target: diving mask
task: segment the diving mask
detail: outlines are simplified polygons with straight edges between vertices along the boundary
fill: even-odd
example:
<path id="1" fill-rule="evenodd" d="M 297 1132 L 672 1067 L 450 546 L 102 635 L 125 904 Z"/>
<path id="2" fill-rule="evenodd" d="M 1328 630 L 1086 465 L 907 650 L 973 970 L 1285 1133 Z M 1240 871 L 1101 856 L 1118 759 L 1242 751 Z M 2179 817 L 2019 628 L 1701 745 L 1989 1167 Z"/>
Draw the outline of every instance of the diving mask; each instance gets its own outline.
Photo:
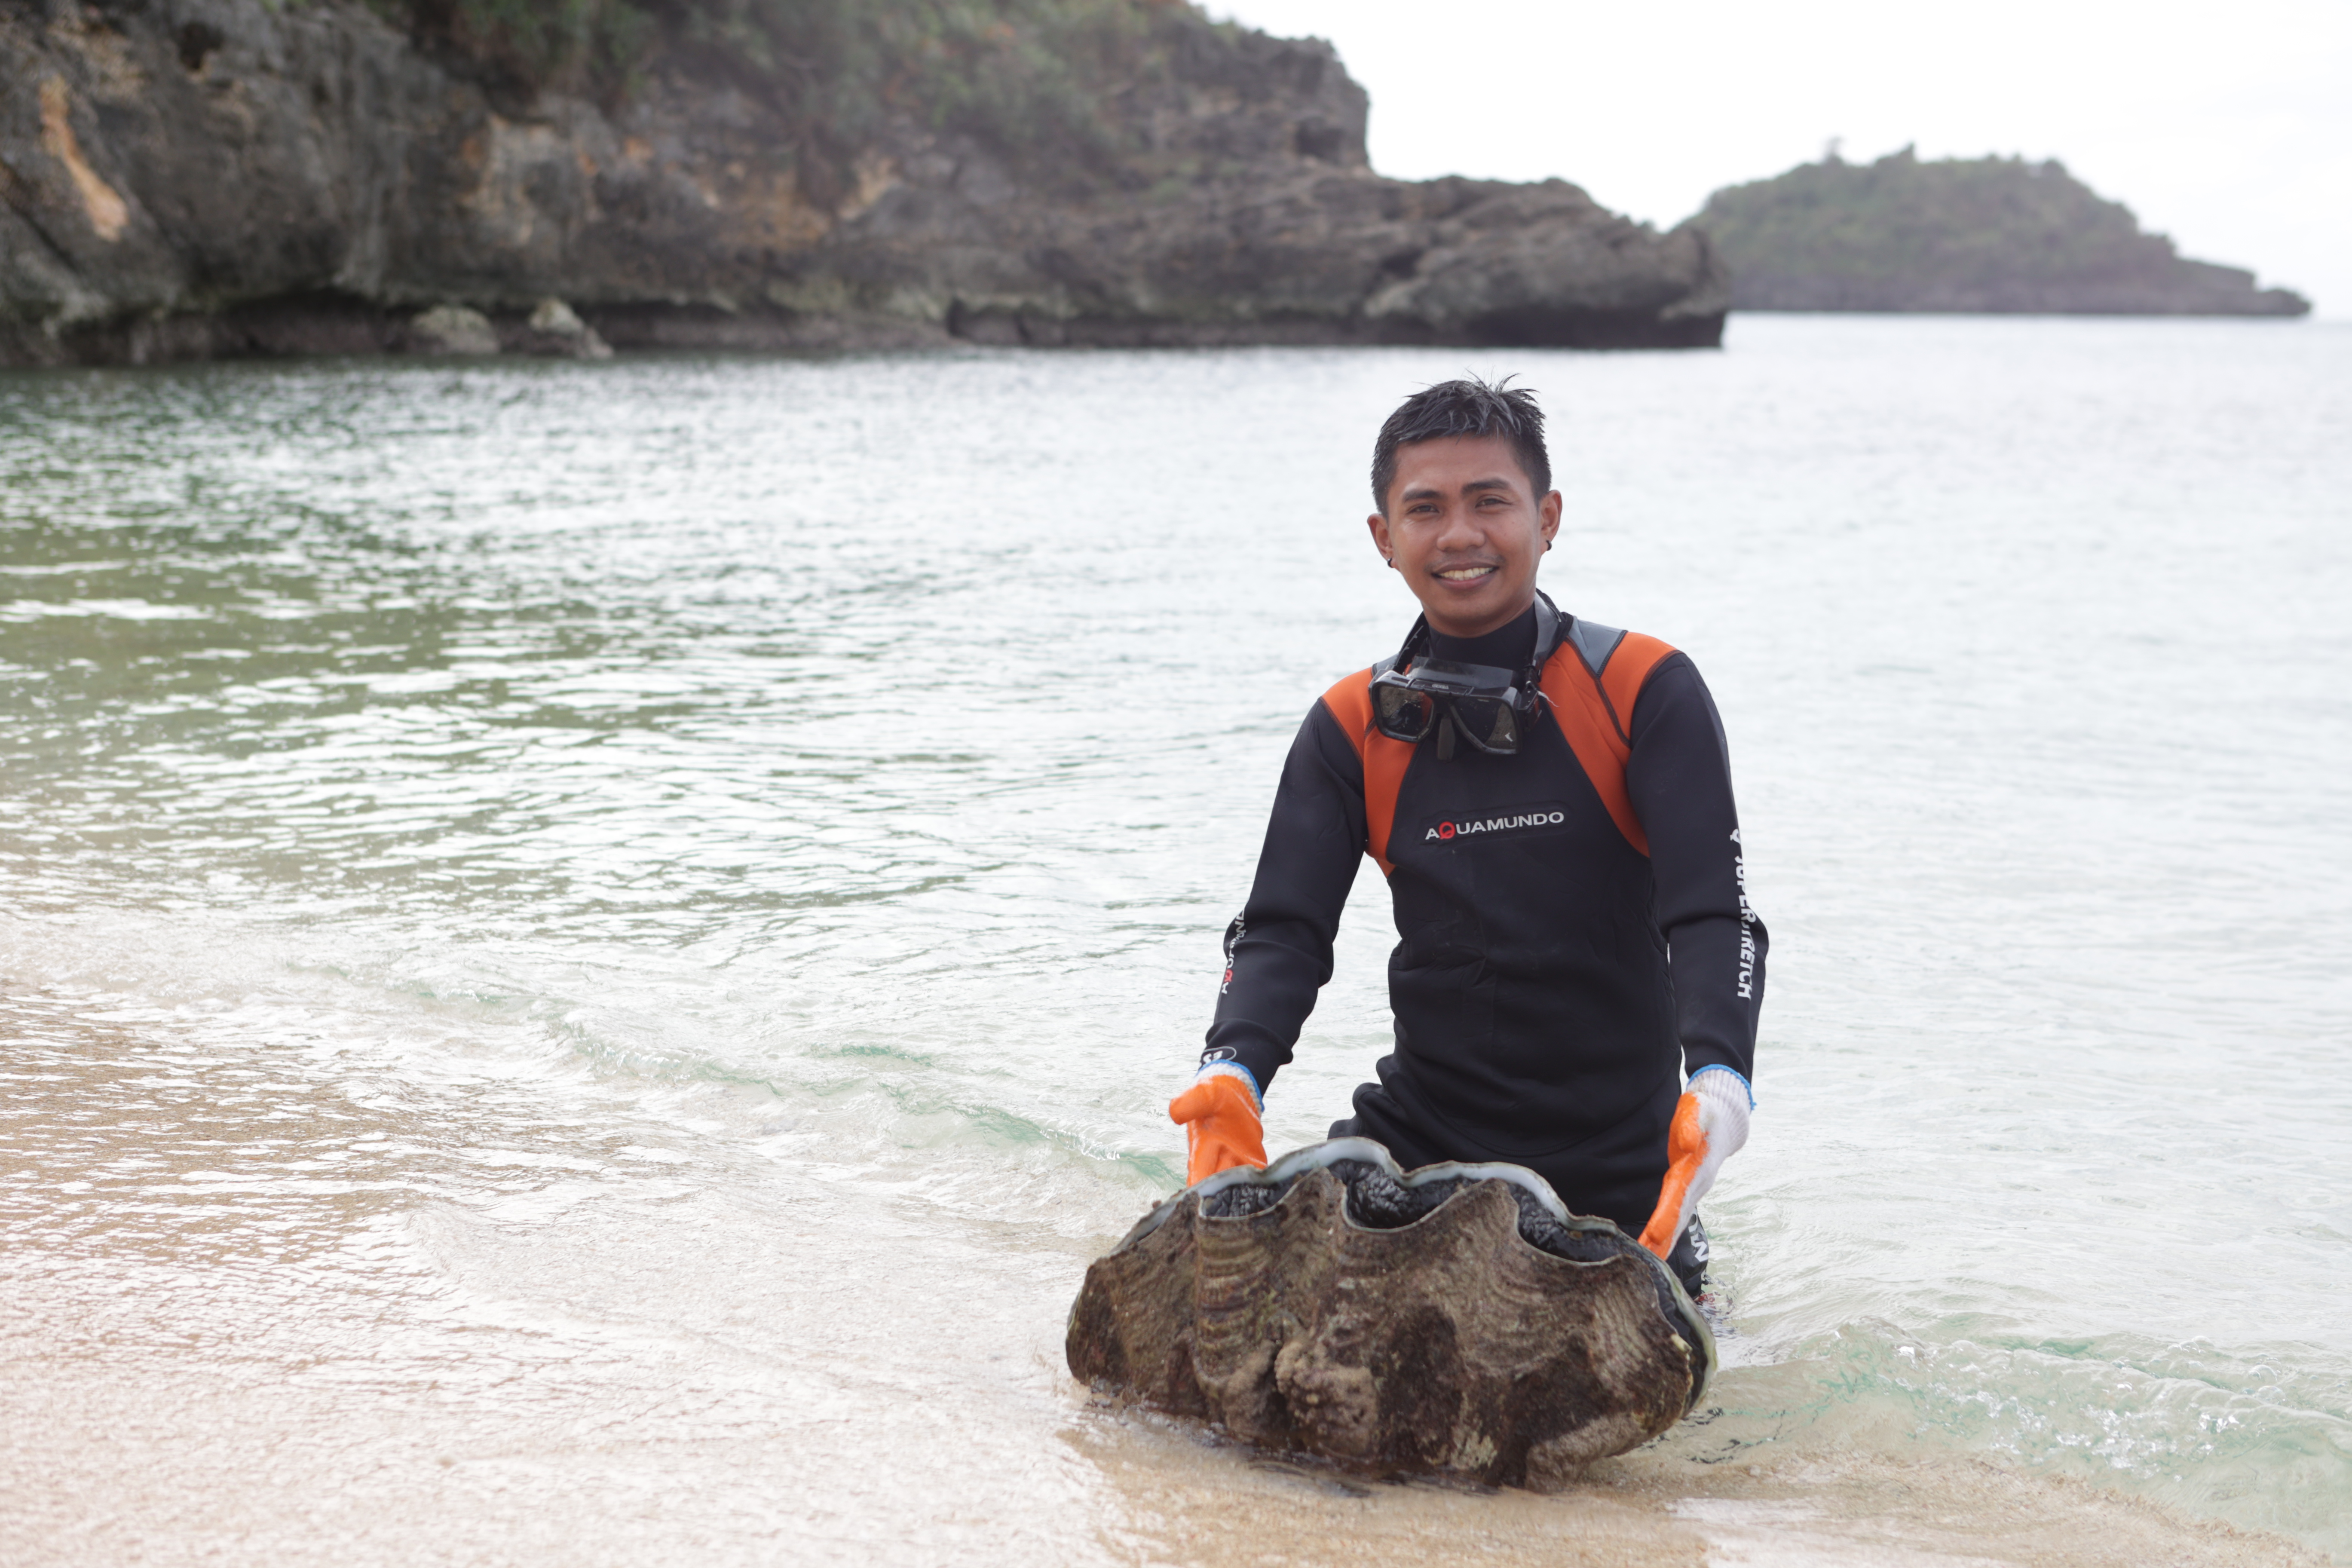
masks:
<path id="1" fill-rule="evenodd" d="M 1456 731 L 1476 749 L 1497 754 L 1514 754 L 1520 747 L 1521 695 L 1511 670 L 1426 658 L 1404 668 L 1391 668 L 1373 679 L 1372 692 L 1376 726 L 1384 736 L 1417 743 L 1450 714 Z"/>
<path id="2" fill-rule="evenodd" d="M 1425 617 L 1417 620 L 1399 654 L 1377 668 L 1370 686 L 1375 724 L 1381 734 L 1413 744 L 1437 731 L 1441 759 L 1452 755 L 1452 736 L 1457 734 L 1479 751 L 1504 756 L 1517 753 L 1541 702 L 1540 670 L 1559 644 L 1563 621 L 1546 595 L 1537 595 L 1535 656 L 1524 672 L 1442 659 L 1429 654 L 1430 636 Z"/>

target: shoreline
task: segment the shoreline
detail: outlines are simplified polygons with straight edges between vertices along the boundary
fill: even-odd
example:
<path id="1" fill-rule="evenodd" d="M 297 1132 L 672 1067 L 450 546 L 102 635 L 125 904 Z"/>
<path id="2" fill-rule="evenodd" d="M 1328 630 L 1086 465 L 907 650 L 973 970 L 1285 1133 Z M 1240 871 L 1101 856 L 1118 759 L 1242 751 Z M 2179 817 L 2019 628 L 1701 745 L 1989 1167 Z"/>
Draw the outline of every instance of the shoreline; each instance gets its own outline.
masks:
<path id="1" fill-rule="evenodd" d="M 580 1563 L 666 1561 L 686 1542 L 697 1563 L 772 1561 L 781 1548 L 796 1563 L 1037 1562 L 1183 1564 L 1183 1568 L 1457 1558 L 1531 1568 L 2326 1568 L 2333 1559 L 2291 1542 L 2071 1479 L 2033 1476 L 1979 1455 L 1880 1452 L 1849 1434 L 1783 1435 L 1733 1463 L 1709 1458 L 1717 1432 L 1688 1425 L 1554 1494 L 1357 1479 L 1312 1464 L 1247 1451 L 1189 1425 L 1097 1400 L 1048 1364 L 1045 1324 L 1022 1359 L 1034 1439 L 1076 1468 L 1042 1493 L 1003 1489 L 990 1516 L 916 1507 L 916 1518 L 835 1517 L 795 1466 L 793 1443 L 736 1431 L 717 1447 L 677 1436 L 650 1445 L 607 1434 L 613 1418 L 656 1387 L 612 1402 L 583 1386 L 500 1437 L 478 1426 L 465 1398 L 401 1397 L 352 1405 L 312 1378 L 278 1385 L 163 1352 L 138 1354 L 43 1330 L 88 1312 L 88 1300 L 47 1289 L 16 1268 L 0 1424 L 22 1437 L 11 1444 L 16 1481 L 0 1518 L 24 1558 L 57 1568 L 209 1561 L 226 1548 L 253 1562 L 327 1556 L 352 1567 L 558 1556 Z M 971 1451 L 962 1475 L 933 1472 L 923 1485 L 971 1499 L 1003 1486 L 975 1473 L 1013 1456 Z M 166 1316 L 151 1331 L 211 1337 L 228 1325 Z M 282 1325 L 247 1321 L 242 1332 L 273 1339 Z"/>

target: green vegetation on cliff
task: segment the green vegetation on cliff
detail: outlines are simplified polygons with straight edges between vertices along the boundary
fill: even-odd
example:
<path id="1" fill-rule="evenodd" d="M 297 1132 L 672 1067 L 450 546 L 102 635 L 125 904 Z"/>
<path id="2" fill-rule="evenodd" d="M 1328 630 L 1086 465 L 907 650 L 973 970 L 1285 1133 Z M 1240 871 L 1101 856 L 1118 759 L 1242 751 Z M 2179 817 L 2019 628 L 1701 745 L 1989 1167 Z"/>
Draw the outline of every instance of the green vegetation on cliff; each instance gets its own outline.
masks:
<path id="1" fill-rule="evenodd" d="M 795 129 L 806 176 L 818 191 L 846 177 L 849 161 L 893 115 L 915 118 L 934 131 L 968 135 L 1015 163 L 1066 180 L 1099 177 L 1139 148 L 1133 115 L 1121 111 L 1139 85 L 1164 80 L 1171 50 L 1213 47 L 1234 29 L 1211 23 L 1184 0 L 375 0 L 423 44 L 515 89 L 562 89 L 614 101 L 626 97 L 639 73 L 658 58 L 677 62 L 701 78 L 724 79 L 782 110 Z"/>
<path id="2" fill-rule="evenodd" d="M 914 347 L 940 344 L 1473 343 L 1586 347 L 1705 346 L 1719 342 L 1728 284 L 1715 253 L 1696 228 L 1662 235 L 1603 209 L 1567 182 L 1386 181 L 1366 167 L 1366 97 L 1327 45 L 1218 24 L 1178 0 L 82 0 L 63 19 L 35 28 L 1 2 L 0 79 L 39 86 L 0 100 L 0 364 L 317 353 L 584 352 L 590 330 L 614 349 Z"/>
<path id="3" fill-rule="evenodd" d="M 1831 159 L 1712 195 L 1698 217 L 1732 268 L 1735 310 L 2300 315 L 2309 305 L 2286 289 L 2258 290 L 2249 271 L 2182 258 L 2168 237 L 2144 233 L 2127 206 L 2101 197 L 2057 163 L 2007 158 L 1921 161 L 1907 148 L 1864 165 Z"/>

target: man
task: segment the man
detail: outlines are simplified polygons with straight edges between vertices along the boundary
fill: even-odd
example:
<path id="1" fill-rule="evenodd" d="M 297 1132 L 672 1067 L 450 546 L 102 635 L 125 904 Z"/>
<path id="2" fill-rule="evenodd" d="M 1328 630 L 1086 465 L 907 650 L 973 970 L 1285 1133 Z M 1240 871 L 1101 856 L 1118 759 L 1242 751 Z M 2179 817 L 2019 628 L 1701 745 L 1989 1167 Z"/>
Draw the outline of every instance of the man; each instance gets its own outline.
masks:
<path id="1" fill-rule="evenodd" d="M 1309 712 L 1286 761 L 1250 897 L 1225 936 L 1226 971 L 1197 1079 L 1170 1108 L 1188 1132 L 1190 1182 L 1238 1163 L 1263 1165 L 1262 1102 L 1331 971 L 1332 942 L 1360 856 L 1388 875 L 1400 937 L 1389 967 L 1396 1046 L 1330 1133 L 1381 1142 L 1406 1169 L 1443 1161 L 1509 1161 L 1538 1171 L 1572 1211 L 1607 1215 L 1671 1263 L 1695 1296 L 1702 1287 L 1706 1244 L 1695 1210 L 1723 1161 L 1745 1142 L 1768 933 L 1748 905 L 1724 734 L 1709 693 L 1688 658 L 1656 640 L 1570 616 L 1536 590 L 1537 569 L 1560 522 L 1538 405 L 1528 390 L 1456 380 L 1415 394 L 1389 418 L 1375 444 L 1370 535 L 1423 608 L 1399 657 L 1340 680 Z"/>

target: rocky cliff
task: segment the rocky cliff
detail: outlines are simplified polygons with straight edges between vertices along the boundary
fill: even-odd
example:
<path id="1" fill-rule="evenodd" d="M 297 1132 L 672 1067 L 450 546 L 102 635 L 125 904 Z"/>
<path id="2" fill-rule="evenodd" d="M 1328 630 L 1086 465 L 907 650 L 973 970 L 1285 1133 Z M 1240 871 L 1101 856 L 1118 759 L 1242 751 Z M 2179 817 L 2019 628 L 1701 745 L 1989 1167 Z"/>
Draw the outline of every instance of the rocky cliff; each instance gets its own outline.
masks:
<path id="1" fill-rule="evenodd" d="M 1730 295 L 1706 236 L 1688 226 L 1663 235 L 1604 211 L 1571 184 L 1389 181 L 1366 166 L 1366 98 L 1324 44 L 1270 39 L 1163 0 L 1090 0 L 1118 47 L 1065 91 L 1072 129 L 1027 136 L 940 100 L 967 72 L 984 87 L 992 57 L 882 32 L 860 56 L 876 89 L 854 115 L 824 73 L 781 53 L 764 62 L 656 13 L 614 69 L 530 72 L 411 6 L 379 13 L 345 0 L 0 0 L 0 363 L 125 362 L 223 354 L 425 350 L 598 353 L 604 345 L 776 347 L 978 342 L 1049 343 L 1405 342 L 1619 347 L 1715 345 Z M 1012 50 L 1024 18 L 1066 0 L 1004 1 L 981 43 Z M 924 73 L 890 55 L 926 47 Z"/>
<path id="2" fill-rule="evenodd" d="M 1921 162 L 1907 149 L 1864 165 L 1830 159 L 1766 180 L 1717 191 L 1695 221 L 1713 237 L 1734 271 L 1734 307 L 1741 310 L 2298 316 L 2311 308 L 2301 297 L 2284 289 L 2258 289 L 2252 272 L 2180 258 L 2169 238 L 2142 232 L 2129 208 L 2099 196 L 2057 163 L 2000 158 Z"/>

